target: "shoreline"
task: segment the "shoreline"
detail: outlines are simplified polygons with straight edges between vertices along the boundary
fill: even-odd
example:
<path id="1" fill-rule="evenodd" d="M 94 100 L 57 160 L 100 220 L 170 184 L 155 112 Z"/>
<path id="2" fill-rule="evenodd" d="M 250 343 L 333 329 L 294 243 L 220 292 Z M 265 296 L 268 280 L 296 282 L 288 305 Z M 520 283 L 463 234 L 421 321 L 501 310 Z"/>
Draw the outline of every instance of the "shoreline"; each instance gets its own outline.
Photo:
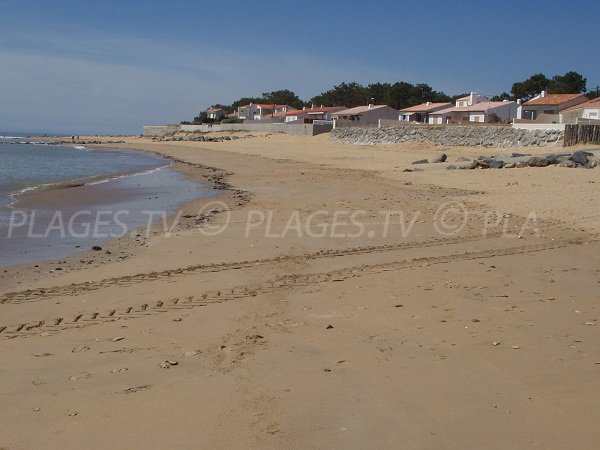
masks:
<path id="1" fill-rule="evenodd" d="M 86 209 L 95 208 L 109 197 L 101 192 L 105 184 L 139 176 L 149 175 L 166 169 L 182 175 L 188 181 L 215 193 L 208 195 L 201 193 L 194 199 L 181 201 L 177 207 L 165 216 L 168 223 L 185 211 L 187 212 L 172 231 L 180 231 L 192 227 L 193 215 L 189 214 L 190 210 L 210 201 L 229 198 L 231 188 L 224 180 L 226 173 L 217 169 L 200 165 L 193 165 L 193 171 L 185 161 L 168 158 L 157 152 L 126 147 L 118 148 L 97 145 L 87 147 L 105 151 L 124 150 L 149 154 L 164 159 L 167 165 L 143 171 L 90 177 L 83 180 L 74 180 L 47 184 L 40 187 L 30 188 L 13 197 L 14 202 L 9 206 L 31 211 L 47 207 L 49 201 L 55 204 L 57 211 L 77 207 Z M 90 244 L 88 249 L 75 250 L 71 255 L 54 257 L 7 265 L 0 267 L 5 276 L 0 276 L 0 282 L 9 277 L 13 273 L 18 273 L 25 277 L 46 272 L 52 274 L 56 267 L 67 271 L 76 270 L 99 259 L 103 265 L 115 259 L 107 256 L 115 254 L 122 259 L 124 253 L 128 257 L 138 254 L 145 240 L 141 237 L 145 234 L 154 235 L 160 232 L 160 218 L 155 218 L 150 226 L 140 224 L 127 231 L 126 236 L 105 238 L 102 243 L 103 253 L 91 249 L 95 245 Z M 110 197 L 110 202 L 122 201 L 132 194 L 124 190 L 117 199 Z M 63 195 L 69 195 L 69 200 L 63 200 Z M 75 202 L 73 199 L 83 198 Z M 68 193 L 72 188 L 74 193 Z M 89 199 L 96 198 L 95 202 Z M 86 194 L 83 190 L 91 193 Z"/>

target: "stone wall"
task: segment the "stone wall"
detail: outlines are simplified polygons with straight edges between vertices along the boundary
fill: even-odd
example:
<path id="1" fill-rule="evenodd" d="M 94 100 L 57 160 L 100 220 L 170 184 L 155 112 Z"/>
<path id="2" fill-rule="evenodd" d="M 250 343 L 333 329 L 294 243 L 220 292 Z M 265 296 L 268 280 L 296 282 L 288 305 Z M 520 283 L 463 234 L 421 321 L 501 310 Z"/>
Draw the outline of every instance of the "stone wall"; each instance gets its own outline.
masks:
<path id="1" fill-rule="evenodd" d="M 431 142 L 444 145 L 498 147 L 551 146 L 562 145 L 563 133 L 559 130 L 530 130 L 516 129 L 506 126 L 439 126 L 417 125 L 405 125 L 396 127 L 387 127 L 374 129 L 360 128 L 336 128 L 331 133 L 331 140 L 338 142 L 356 145 L 390 144 L 406 142 Z"/>
<path id="2" fill-rule="evenodd" d="M 142 135 L 148 137 L 160 137 L 177 132 L 179 129 L 179 125 L 171 124 L 169 125 L 147 125 L 143 126 Z"/>
<path id="3" fill-rule="evenodd" d="M 254 132 L 283 133 L 292 135 L 313 136 L 331 131 L 332 125 L 297 124 L 269 123 L 263 123 L 255 122 L 253 123 L 231 124 L 217 124 L 210 126 L 205 124 L 201 125 L 181 125 L 181 131 L 194 132 L 242 131 Z"/>

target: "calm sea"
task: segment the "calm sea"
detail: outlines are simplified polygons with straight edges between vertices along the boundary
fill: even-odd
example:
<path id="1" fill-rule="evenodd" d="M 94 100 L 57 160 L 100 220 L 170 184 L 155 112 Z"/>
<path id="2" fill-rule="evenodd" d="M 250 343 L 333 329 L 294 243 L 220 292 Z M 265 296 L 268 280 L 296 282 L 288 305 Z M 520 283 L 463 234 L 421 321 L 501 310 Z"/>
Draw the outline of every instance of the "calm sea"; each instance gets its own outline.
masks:
<path id="1" fill-rule="evenodd" d="M 28 143 L 23 139 L 1 137 L 0 142 L 0 206 L 4 207 L 0 212 L 0 220 L 6 219 L 8 211 L 5 207 L 14 201 L 13 195 L 24 191 L 45 188 L 49 185 L 74 182 L 83 182 L 104 177 L 110 177 L 147 171 L 170 165 L 168 161 L 153 155 L 139 152 L 116 150 L 92 150 L 81 147 L 50 145 L 39 143 Z"/>
<path id="2" fill-rule="evenodd" d="M 106 240 L 91 236 L 63 236 L 59 233 L 48 233 L 48 237 L 33 239 L 24 235 L 25 227 L 20 229 L 8 240 L 6 230 L 14 223 L 19 196 L 24 193 L 42 192 L 49 189 L 60 189 L 61 185 L 84 184 L 86 190 L 85 205 L 81 205 L 81 195 L 72 203 L 78 207 L 71 209 L 69 197 L 73 195 L 72 190 L 65 190 L 65 200 L 60 207 L 66 217 L 75 214 L 83 207 L 92 211 L 127 209 L 127 215 L 121 218 L 129 230 L 146 225 L 148 217 L 141 213 L 148 210 L 174 213 L 182 203 L 196 198 L 214 196 L 212 189 L 205 185 L 190 181 L 182 174 L 169 168 L 171 161 L 149 153 L 119 149 L 90 149 L 80 146 L 49 145 L 41 142 L 30 142 L 17 136 L 7 137 L 3 135 L 0 139 L 0 266 L 58 258 L 70 255 Z M 41 204 L 35 212 L 35 226 L 42 230 L 54 217 L 57 206 Z M 114 229 L 115 224 L 107 224 L 106 229 Z M 33 211 L 26 211 L 29 217 L 33 217 Z"/>

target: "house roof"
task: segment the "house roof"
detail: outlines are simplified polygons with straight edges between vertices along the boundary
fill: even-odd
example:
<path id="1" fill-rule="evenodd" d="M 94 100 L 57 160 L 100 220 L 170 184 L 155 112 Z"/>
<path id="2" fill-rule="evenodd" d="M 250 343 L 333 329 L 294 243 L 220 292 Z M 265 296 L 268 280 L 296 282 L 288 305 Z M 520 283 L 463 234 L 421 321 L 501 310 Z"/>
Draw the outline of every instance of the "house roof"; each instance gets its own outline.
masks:
<path id="1" fill-rule="evenodd" d="M 503 101 L 493 102 L 481 102 L 474 105 L 463 107 L 451 107 L 433 112 L 430 114 L 435 115 L 439 115 L 448 113 L 453 112 L 483 112 L 505 105 L 516 102 L 505 102 Z"/>
<path id="2" fill-rule="evenodd" d="M 524 103 L 523 106 L 558 106 L 571 101 L 580 97 L 587 98 L 582 94 L 548 94 L 547 96 L 535 98 Z"/>
<path id="3" fill-rule="evenodd" d="M 339 115 L 359 115 L 359 114 L 378 109 L 382 108 L 389 107 L 388 105 L 373 105 L 370 107 L 366 105 L 364 106 L 360 106 L 348 109 L 337 111 L 332 114 Z"/>
<path id="4" fill-rule="evenodd" d="M 587 108 L 600 108 L 600 97 L 588 101 L 565 109 L 564 111 L 569 111 Z"/>
<path id="5" fill-rule="evenodd" d="M 281 114 L 291 116 L 302 114 L 319 114 L 328 112 L 333 111 L 339 111 L 347 109 L 345 106 L 331 106 L 333 107 L 328 107 L 308 108 L 300 110 L 292 110 Z"/>
<path id="6" fill-rule="evenodd" d="M 450 107 L 451 103 L 423 103 L 421 104 L 412 106 L 400 110 L 400 112 L 429 112 L 442 107 L 446 106 Z"/>
<path id="7" fill-rule="evenodd" d="M 471 99 L 470 98 L 470 95 L 465 96 L 460 98 L 455 99 L 458 101 L 462 101 Z"/>
<path id="8" fill-rule="evenodd" d="M 257 106 L 263 109 L 273 109 L 281 107 L 289 107 L 289 105 L 271 104 L 264 104 L 254 103 L 252 104 L 242 105 L 239 107 L 244 107 Z"/>
<path id="9" fill-rule="evenodd" d="M 222 108 L 209 108 L 208 110 L 207 108 L 207 113 L 215 113 L 221 111 L 226 111 Z"/>

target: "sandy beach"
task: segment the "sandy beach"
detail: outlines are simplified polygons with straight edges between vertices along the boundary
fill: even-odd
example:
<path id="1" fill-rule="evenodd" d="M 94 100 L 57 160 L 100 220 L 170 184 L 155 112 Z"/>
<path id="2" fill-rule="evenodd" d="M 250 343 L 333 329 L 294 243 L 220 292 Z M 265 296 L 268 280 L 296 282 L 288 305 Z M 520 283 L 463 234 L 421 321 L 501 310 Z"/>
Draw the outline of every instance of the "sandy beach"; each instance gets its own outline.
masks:
<path id="1" fill-rule="evenodd" d="M 304 137 L 254 133 L 254 137 L 224 142 L 158 142 L 134 136 L 111 146 L 155 152 L 177 161 L 173 167 L 190 178 L 219 188 L 218 196 L 185 203 L 177 219 L 170 216 L 167 233 L 160 222 L 150 232 L 108 242 L 100 252 L 86 252 L 63 260 L 3 269 L 0 274 L 0 378 L 0 449 L 57 448 L 422 448 L 597 448 L 600 438 L 599 375 L 600 213 L 597 200 L 600 169 L 528 168 L 494 170 L 445 170 L 458 159 L 502 152 L 497 149 L 410 144 L 364 147 L 332 143 L 327 135 Z M 448 154 L 448 163 L 423 165 L 422 171 L 404 172 L 413 161 L 442 153 Z M 537 155 L 552 150 L 538 147 L 519 149 Z"/>

